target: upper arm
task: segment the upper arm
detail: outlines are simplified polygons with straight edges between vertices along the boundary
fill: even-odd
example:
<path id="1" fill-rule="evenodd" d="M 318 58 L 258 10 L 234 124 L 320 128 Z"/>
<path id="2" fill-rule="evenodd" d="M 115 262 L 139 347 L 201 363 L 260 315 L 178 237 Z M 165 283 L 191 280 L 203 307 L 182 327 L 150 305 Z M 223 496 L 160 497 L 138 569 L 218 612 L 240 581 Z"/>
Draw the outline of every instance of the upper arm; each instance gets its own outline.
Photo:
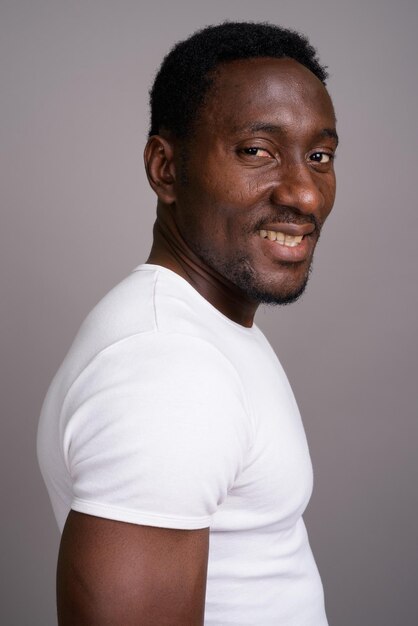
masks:
<path id="1" fill-rule="evenodd" d="M 240 379 L 230 363 L 211 344 L 192 338 L 166 334 L 133 337 L 107 349 L 93 360 L 72 386 L 61 414 L 62 451 L 72 488 L 71 508 L 82 513 L 143 525 L 170 528 L 194 529 L 209 526 L 213 515 L 224 500 L 243 466 L 251 435 Z"/>
<path id="2" fill-rule="evenodd" d="M 63 531 L 58 561 L 57 580 L 58 621 L 60 626 L 147 626 L 197 626 L 203 624 L 209 537 L 209 529 L 181 530 L 144 526 L 106 519 L 71 511 Z"/>
<path id="3" fill-rule="evenodd" d="M 240 382 L 228 361 L 206 342 L 169 334 L 136 336 L 102 351 L 73 383 L 61 415 L 62 451 L 72 483 L 73 500 L 62 538 L 58 567 L 58 606 L 60 626 L 196 626 L 203 623 L 209 530 L 212 516 L 223 501 L 242 466 L 249 439 L 249 431 Z"/>

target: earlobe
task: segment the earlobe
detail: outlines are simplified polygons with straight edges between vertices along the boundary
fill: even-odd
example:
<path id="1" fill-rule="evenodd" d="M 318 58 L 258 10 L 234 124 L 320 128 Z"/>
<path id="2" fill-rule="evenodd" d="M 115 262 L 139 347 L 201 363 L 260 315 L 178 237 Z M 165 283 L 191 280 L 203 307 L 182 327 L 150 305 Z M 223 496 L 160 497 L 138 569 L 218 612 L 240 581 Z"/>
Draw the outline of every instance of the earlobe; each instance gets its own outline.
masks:
<path id="1" fill-rule="evenodd" d="M 159 135 L 154 135 L 149 138 L 144 151 L 144 159 L 145 167 L 149 183 L 161 201 L 166 204 L 172 204 L 175 200 L 175 168 L 173 154 L 173 147 L 172 143 Z"/>

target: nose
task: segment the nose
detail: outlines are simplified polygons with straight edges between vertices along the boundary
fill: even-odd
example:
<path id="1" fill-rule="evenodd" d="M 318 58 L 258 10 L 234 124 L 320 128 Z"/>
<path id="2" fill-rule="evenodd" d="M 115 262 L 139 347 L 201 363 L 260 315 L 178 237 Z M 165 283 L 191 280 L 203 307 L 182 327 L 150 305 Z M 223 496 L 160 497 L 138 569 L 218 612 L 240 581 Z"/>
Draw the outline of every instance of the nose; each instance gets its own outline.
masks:
<path id="1" fill-rule="evenodd" d="M 279 179 L 274 187 L 272 200 L 277 204 L 290 207 L 302 214 L 313 214 L 319 217 L 324 210 L 325 202 L 325 198 L 322 192 L 315 174 L 305 164 L 292 164 L 281 171 Z"/>

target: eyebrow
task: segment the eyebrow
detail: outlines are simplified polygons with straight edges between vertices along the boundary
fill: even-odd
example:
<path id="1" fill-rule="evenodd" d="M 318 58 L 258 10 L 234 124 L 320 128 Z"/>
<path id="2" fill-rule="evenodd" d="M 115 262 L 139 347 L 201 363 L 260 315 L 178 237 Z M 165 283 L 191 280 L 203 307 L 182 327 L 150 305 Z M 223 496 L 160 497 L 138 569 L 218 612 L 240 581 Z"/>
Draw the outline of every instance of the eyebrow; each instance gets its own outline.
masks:
<path id="1" fill-rule="evenodd" d="M 270 133 L 283 133 L 284 129 L 281 126 L 263 122 L 256 122 L 247 126 L 239 127 L 235 129 L 237 132 L 247 130 L 245 131 L 255 132 L 262 131 Z"/>
<path id="2" fill-rule="evenodd" d="M 275 133 L 279 133 L 283 134 L 286 132 L 284 128 L 278 125 L 262 122 L 256 122 L 249 125 L 234 128 L 234 132 L 238 133 L 244 131 L 251 132 L 255 133 L 261 131 L 274 134 Z M 319 136 L 324 137 L 328 137 L 334 139 L 337 145 L 339 141 L 338 134 L 334 128 L 324 128 L 319 132 Z"/>
<path id="3" fill-rule="evenodd" d="M 337 133 L 335 129 L 331 128 L 326 128 L 321 131 L 320 135 L 325 137 L 329 137 L 334 139 L 336 143 L 337 146 L 339 142 L 339 138 Z"/>

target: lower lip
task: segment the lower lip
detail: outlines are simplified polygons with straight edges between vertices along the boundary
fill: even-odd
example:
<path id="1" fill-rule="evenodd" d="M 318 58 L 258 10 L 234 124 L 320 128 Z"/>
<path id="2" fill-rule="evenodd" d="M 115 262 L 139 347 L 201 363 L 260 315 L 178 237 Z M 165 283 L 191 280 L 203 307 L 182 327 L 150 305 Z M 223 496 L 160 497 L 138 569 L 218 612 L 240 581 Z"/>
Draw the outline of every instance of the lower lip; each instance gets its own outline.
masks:
<path id="1" fill-rule="evenodd" d="M 279 261 L 289 263 L 298 263 L 306 261 L 312 251 L 313 245 L 312 237 L 305 236 L 297 246 L 290 247 L 271 240 L 259 237 L 261 241 L 264 251 Z"/>

